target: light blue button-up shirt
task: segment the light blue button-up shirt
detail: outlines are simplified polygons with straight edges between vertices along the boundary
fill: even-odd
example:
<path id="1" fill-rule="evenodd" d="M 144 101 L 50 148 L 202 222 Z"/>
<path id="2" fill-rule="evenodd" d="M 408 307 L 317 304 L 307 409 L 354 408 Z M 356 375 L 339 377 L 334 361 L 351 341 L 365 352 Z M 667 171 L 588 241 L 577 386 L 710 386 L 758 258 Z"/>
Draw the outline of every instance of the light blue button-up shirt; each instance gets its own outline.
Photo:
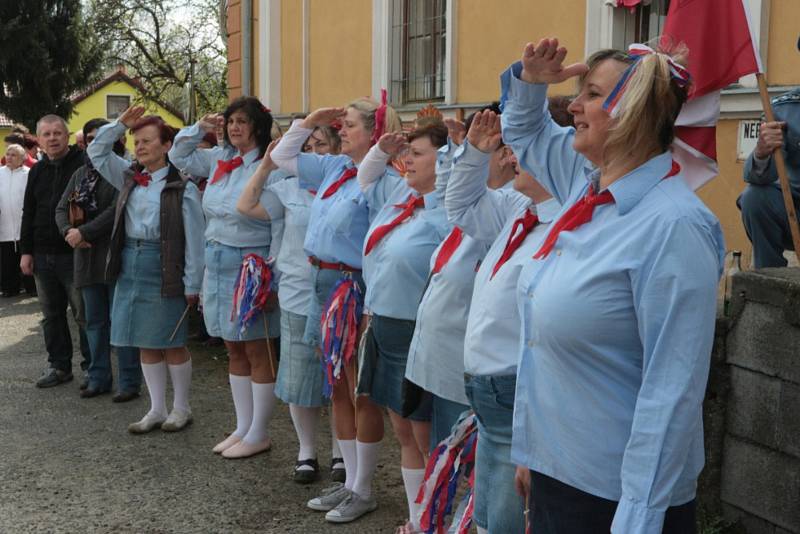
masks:
<path id="1" fill-rule="evenodd" d="M 414 334 L 410 346 L 405 376 L 420 387 L 442 398 L 463 404 L 469 404 L 464 387 L 464 366 L 463 349 L 475 275 L 482 259 L 491 243 L 478 241 L 464 234 L 460 244 L 440 272 L 431 276 L 418 308 Z M 450 144 L 440 148 L 437 157 L 437 190 L 442 197 L 445 193 L 452 166 L 452 156 L 456 149 Z M 444 241 L 432 253 L 429 267 L 431 271 Z"/>
<path id="2" fill-rule="evenodd" d="M 323 199 L 322 195 L 329 186 L 336 181 L 347 168 L 355 167 L 351 158 L 345 155 L 319 155 L 300 152 L 297 156 L 298 173 L 300 188 L 317 191 L 312 204 L 310 220 L 304 246 L 306 253 L 326 262 L 342 263 L 357 269 L 362 268 L 362 251 L 366 235 L 371 221 L 380 210 L 385 199 L 385 194 L 375 194 L 370 202 L 365 198 L 355 177 L 347 181 L 330 197 Z M 387 186 L 379 186 L 379 191 L 385 191 Z M 395 177 L 391 183 L 397 183 L 400 177 Z"/>
<path id="3" fill-rule="evenodd" d="M 611 529 L 615 534 L 661 533 L 666 508 L 686 503 L 695 497 L 696 480 L 704 463 L 702 407 L 714 334 L 717 286 L 725 251 L 719 222 L 687 186 L 680 175 L 664 179 L 671 169 L 672 155 L 663 152 L 609 186 L 616 203 L 596 206 L 593 219 L 575 230 L 561 234 L 553 251 L 543 260 L 530 260 L 519 277 L 518 296 L 523 328 L 515 405 L 512 460 L 591 494 L 619 502 Z M 546 85 L 526 84 L 508 70 L 502 77 L 508 100 L 502 116 L 503 138 L 517 155 L 523 168 L 530 171 L 567 208 L 585 195 L 590 181 L 600 177 L 572 147 L 574 129 L 556 126 L 546 109 Z"/>
<path id="4" fill-rule="evenodd" d="M 161 195 L 168 172 L 168 166 L 151 173 L 151 181 L 147 187 L 136 186 L 131 191 L 126 204 L 125 219 L 126 236 L 133 239 L 152 240 L 160 240 L 160 215 Z M 200 193 L 194 183 L 188 181 L 185 187 L 182 208 L 185 236 L 185 263 L 183 281 L 186 295 L 200 294 L 204 265 L 203 236 L 205 224 L 201 206 Z M 125 125 L 116 121 L 100 128 L 93 142 L 86 148 L 94 167 L 116 189 L 121 190 L 124 184 L 123 173 L 130 168 L 131 162 L 112 153 L 113 145 L 126 130 Z"/>
<path id="5" fill-rule="evenodd" d="M 452 175 L 448 185 L 446 206 L 450 220 L 474 238 L 492 241 L 475 278 L 472 300 L 464 343 L 464 364 L 466 373 L 478 376 L 501 376 L 516 373 L 520 332 L 520 319 L 515 300 L 517 282 L 521 268 L 535 252 L 544 238 L 549 224 L 561 207 L 553 198 L 535 207 L 530 198 L 512 189 L 490 190 L 486 186 L 490 154 L 481 152 L 466 142 L 463 151 L 455 158 Z M 541 221 L 526 237 L 520 246 L 498 271 L 495 276 L 491 276 L 495 264 L 503 253 L 515 220 L 523 215 L 528 208 L 536 213 Z"/>
<path id="6" fill-rule="evenodd" d="M 281 276 L 278 294 L 281 308 L 299 315 L 307 315 L 309 308 L 313 286 L 313 271 L 303 247 L 309 220 L 312 202 L 314 197 L 309 191 L 300 188 L 296 177 L 292 177 L 266 187 L 262 200 L 262 205 L 276 226 L 279 221 L 283 222 L 283 230 L 276 256 L 276 266 Z"/>
<path id="7" fill-rule="evenodd" d="M 205 149 L 197 147 L 206 133 L 196 124 L 183 129 L 177 134 L 169 155 L 171 161 L 186 174 L 210 177 L 203 194 L 202 204 L 207 223 L 205 235 L 206 240 L 213 240 L 228 246 L 242 248 L 269 246 L 271 241 L 271 222 L 245 216 L 236 209 L 236 205 L 247 182 L 255 172 L 260 162 L 258 147 L 242 155 L 232 147 L 216 147 Z M 219 160 L 229 160 L 237 156 L 242 156 L 243 164 L 213 184 L 211 182 Z M 276 182 L 271 174 L 269 183 Z"/>
<path id="8" fill-rule="evenodd" d="M 429 272 L 430 257 L 434 250 L 449 232 L 450 228 L 438 191 L 434 191 L 424 195 L 424 207 L 417 208 L 411 216 L 383 237 L 363 259 L 363 275 L 366 285 L 365 306 L 371 313 L 397 319 L 412 320 L 416 319 L 417 309 Z M 407 202 L 409 195 L 421 196 L 403 181 L 393 182 L 398 176 L 388 169 L 383 177 L 368 187 L 364 194 L 371 206 L 385 201 L 381 210 L 374 218 L 364 241 L 365 247 L 370 235 L 379 226 L 387 224 L 399 215 L 403 209 L 395 206 Z M 392 183 L 396 184 L 390 191 L 387 185 Z"/>

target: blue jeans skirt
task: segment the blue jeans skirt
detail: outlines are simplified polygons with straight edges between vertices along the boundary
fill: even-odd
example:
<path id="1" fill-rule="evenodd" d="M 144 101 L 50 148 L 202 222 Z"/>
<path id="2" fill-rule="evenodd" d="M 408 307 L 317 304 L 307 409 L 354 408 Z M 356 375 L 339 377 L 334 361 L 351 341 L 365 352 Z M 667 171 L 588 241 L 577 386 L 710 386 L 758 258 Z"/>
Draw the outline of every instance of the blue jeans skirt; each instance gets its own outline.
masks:
<path id="1" fill-rule="evenodd" d="M 491 532 L 525 532 L 524 501 L 516 492 L 514 482 L 516 467 L 511 461 L 512 422 L 516 379 L 516 375 L 490 376 L 469 376 L 465 378 L 466 394 L 476 415 L 478 431 L 475 471 L 475 486 L 473 519 L 477 525 Z"/>
<path id="2" fill-rule="evenodd" d="M 369 396 L 375 403 L 399 414 L 403 414 L 404 388 L 404 381 L 409 349 L 413 335 L 415 323 L 412 321 L 373 315 L 364 345 L 364 349 L 359 359 L 357 394 Z M 406 418 L 417 421 L 431 421 L 432 396 L 426 394 L 411 414 Z"/>
<path id="3" fill-rule="evenodd" d="M 320 359 L 316 353 L 314 347 L 303 342 L 303 335 L 306 323 L 306 317 L 282 309 L 280 317 L 281 329 L 280 341 L 281 347 L 281 359 L 276 380 L 275 395 L 284 402 L 304 407 L 320 407 L 326 404 L 323 392 L 323 385 L 324 375 Z"/>
<path id="4" fill-rule="evenodd" d="M 363 296 L 365 288 L 362 276 L 360 272 L 345 273 L 341 271 L 330 269 L 320 269 L 315 267 L 312 272 L 312 276 L 314 283 L 303 339 L 305 343 L 315 347 L 321 347 L 321 322 L 322 310 L 335 286 L 337 282 L 345 276 L 351 276 L 359 286 Z"/>
<path id="5" fill-rule="evenodd" d="M 148 349 L 178 348 L 186 345 L 187 329 L 187 321 L 183 321 L 173 340 L 169 339 L 187 304 L 184 296 L 162 298 L 161 291 L 162 286 L 160 242 L 127 239 L 122 254 L 122 269 L 116 284 L 113 302 L 111 321 L 111 344 L 117 347 L 134 347 Z"/>
<path id="6" fill-rule="evenodd" d="M 233 295 L 243 259 L 248 254 L 253 253 L 267 259 L 270 247 L 259 247 L 241 248 L 228 246 L 215 241 L 207 241 L 205 251 L 205 268 L 203 286 L 203 313 L 205 325 L 210 336 L 219 337 L 227 341 L 245 341 L 265 339 L 265 327 L 263 315 L 259 313 L 254 322 L 242 333 L 235 318 L 231 322 L 231 312 L 233 305 Z M 280 310 L 277 309 L 267 314 L 270 339 L 280 336 Z"/>

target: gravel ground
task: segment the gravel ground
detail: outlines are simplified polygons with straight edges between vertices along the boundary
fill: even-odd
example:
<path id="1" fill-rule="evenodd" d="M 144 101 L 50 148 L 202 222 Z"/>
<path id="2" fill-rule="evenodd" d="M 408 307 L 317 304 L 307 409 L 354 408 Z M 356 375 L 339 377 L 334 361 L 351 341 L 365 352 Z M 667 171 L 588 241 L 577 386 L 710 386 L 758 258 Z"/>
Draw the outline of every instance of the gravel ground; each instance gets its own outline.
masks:
<path id="1" fill-rule="evenodd" d="M 399 466 L 399 450 L 388 426 L 374 487 L 380 508 L 354 524 L 337 526 L 326 523 L 322 514 L 306 509 L 305 502 L 328 484 L 327 473 L 315 484 L 303 487 L 290 480 L 298 443 L 285 405 L 280 404 L 272 423 L 273 451 L 247 460 L 224 460 L 209 451 L 233 426 L 233 408 L 227 382 L 227 361 L 223 349 L 191 346 L 194 362 L 192 393 L 194 425 L 176 435 L 158 432 L 134 437 L 125 431 L 128 424 L 139 419 L 150 406 L 145 397 L 122 405 L 113 404 L 109 395 L 84 400 L 78 396 L 79 356 L 74 357 L 76 381 L 43 391 L 33 385 L 46 363 L 37 299 L 18 297 L 0 302 L 0 533 L 44 532 L 185 533 L 260 532 L 276 533 L 391 532 L 407 514 Z M 327 419 L 320 424 L 320 465 L 329 466 L 330 456 Z"/>

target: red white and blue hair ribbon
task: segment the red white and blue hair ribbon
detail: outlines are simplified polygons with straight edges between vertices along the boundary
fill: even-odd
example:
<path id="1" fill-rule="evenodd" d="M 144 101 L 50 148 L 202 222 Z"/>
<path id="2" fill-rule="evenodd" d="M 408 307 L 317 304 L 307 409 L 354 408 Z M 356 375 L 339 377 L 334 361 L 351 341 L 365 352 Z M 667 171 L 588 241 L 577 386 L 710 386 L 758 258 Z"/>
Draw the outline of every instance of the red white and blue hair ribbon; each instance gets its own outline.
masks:
<path id="1" fill-rule="evenodd" d="M 234 288 L 233 301 L 230 320 L 237 322 L 240 333 L 244 333 L 253 323 L 258 315 L 264 308 L 270 293 L 275 290 L 273 273 L 271 267 L 272 260 L 265 260 L 259 255 L 251 253 L 245 256 L 240 267 L 239 275 Z"/>
<path id="2" fill-rule="evenodd" d="M 344 365 L 349 363 L 356 351 L 358 340 L 358 329 L 363 307 L 363 299 L 360 288 L 350 275 L 345 275 L 335 285 L 322 311 L 321 326 L 322 364 L 326 379 L 323 385 L 323 392 L 327 397 L 331 397 L 333 386 L 340 378 Z"/>
<path id="3" fill-rule="evenodd" d="M 373 145 L 377 143 L 381 136 L 385 133 L 387 104 L 387 91 L 385 88 L 381 90 L 381 101 L 375 112 L 375 123 L 371 139 Z"/>
<path id="4" fill-rule="evenodd" d="M 476 421 L 474 413 L 469 413 L 462 416 L 456 424 L 450 436 L 444 439 L 434 450 L 428 460 L 424 477 L 415 502 L 420 505 L 420 516 L 417 522 L 421 530 L 427 534 L 441 534 L 449 530 L 444 521 L 453 509 L 453 503 L 457 492 L 460 475 L 464 474 L 468 479 L 469 490 L 464 498 L 466 502 L 464 514 L 459 520 L 457 532 L 467 534 L 472 523 L 475 456 L 478 436 Z"/>
<path id="5" fill-rule="evenodd" d="M 642 58 L 648 55 L 659 53 L 646 45 L 638 43 L 634 43 L 629 46 L 628 53 L 628 57 L 632 62 L 623 73 L 618 82 L 603 104 L 603 109 L 609 113 L 612 117 L 616 117 L 619 112 L 618 105 L 625 93 L 629 82 L 639 65 Z M 679 86 L 685 87 L 691 82 L 691 77 L 687 69 L 679 64 L 666 54 L 662 54 L 666 56 L 669 64 L 671 77 Z"/>

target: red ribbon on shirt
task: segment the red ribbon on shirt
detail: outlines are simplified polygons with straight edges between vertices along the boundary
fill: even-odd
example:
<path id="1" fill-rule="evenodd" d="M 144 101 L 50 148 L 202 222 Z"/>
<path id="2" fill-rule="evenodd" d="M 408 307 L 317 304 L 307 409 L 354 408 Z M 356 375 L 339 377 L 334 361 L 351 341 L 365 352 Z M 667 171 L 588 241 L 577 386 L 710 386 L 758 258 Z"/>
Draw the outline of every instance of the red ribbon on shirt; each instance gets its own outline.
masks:
<path id="1" fill-rule="evenodd" d="M 503 252 L 493 268 L 490 280 L 497 273 L 504 263 L 505 263 L 512 257 L 514 253 L 521 245 L 527 236 L 539 222 L 538 216 L 530 211 L 530 209 L 526 209 L 522 217 L 516 219 L 513 224 Z"/>
<path id="2" fill-rule="evenodd" d="M 218 160 L 216 169 L 212 178 L 208 184 L 212 185 L 217 182 L 222 178 L 243 164 L 243 159 L 239 155 L 229 160 Z"/>
<path id="3" fill-rule="evenodd" d="M 410 194 L 405 204 L 395 204 L 395 208 L 402 208 L 401 213 L 394 219 L 388 223 L 377 227 L 370 236 L 367 242 L 364 255 L 368 255 L 378 242 L 396 227 L 411 216 L 416 208 L 424 206 L 424 197 L 416 197 L 412 194 Z"/>
<path id="4" fill-rule="evenodd" d="M 596 206 L 614 202 L 612 194 L 607 190 L 599 194 L 595 194 L 594 189 L 594 184 L 590 185 L 586 195 L 579 200 L 565 212 L 559 220 L 554 224 L 542 246 L 532 258 L 539 259 L 546 257 L 554 247 L 557 241 L 559 234 L 563 231 L 572 231 L 586 223 L 592 220 L 594 210 Z M 677 162 L 673 161 L 670 171 L 665 175 L 663 179 L 676 175 L 680 170 L 680 166 Z"/>
<path id="5" fill-rule="evenodd" d="M 151 174 L 144 172 L 136 172 L 133 177 L 133 179 L 139 186 L 146 187 L 148 186 L 151 179 Z"/>
<path id="6" fill-rule="evenodd" d="M 463 237 L 463 231 L 458 227 L 454 227 L 443 243 L 443 244 L 439 251 L 435 260 L 431 275 L 439 273 L 449 261 L 462 241 Z"/>
<path id="7" fill-rule="evenodd" d="M 331 196 L 345 183 L 356 176 L 358 171 L 356 167 L 352 167 L 345 170 L 339 178 L 334 182 L 323 192 L 322 199 L 325 199 Z"/>

